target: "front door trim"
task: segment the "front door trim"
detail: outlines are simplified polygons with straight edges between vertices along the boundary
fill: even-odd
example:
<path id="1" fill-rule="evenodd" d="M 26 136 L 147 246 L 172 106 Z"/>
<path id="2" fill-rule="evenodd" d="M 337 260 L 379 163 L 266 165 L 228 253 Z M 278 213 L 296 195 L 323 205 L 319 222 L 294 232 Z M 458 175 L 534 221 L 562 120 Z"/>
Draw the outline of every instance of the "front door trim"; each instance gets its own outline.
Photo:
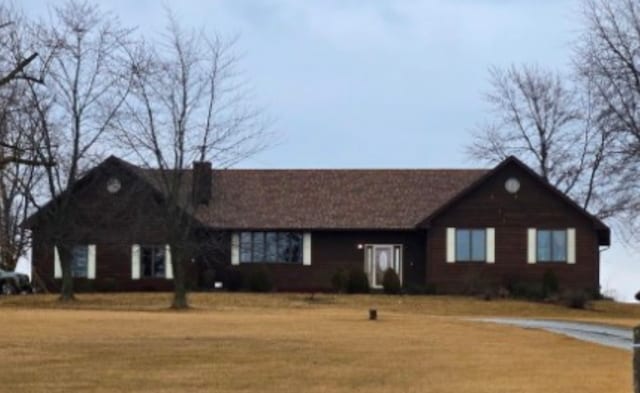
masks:
<path id="1" fill-rule="evenodd" d="M 384 287 L 375 283 L 378 281 L 376 265 L 376 250 L 387 249 L 391 250 L 391 256 L 392 260 L 390 266 L 394 268 L 400 280 L 401 286 L 403 281 L 403 244 L 385 244 L 381 243 L 379 244 L 365 244 L 365 252 L 364 269 L 369 279 L 370 286 L 375 289 L 381 289 Z"/>

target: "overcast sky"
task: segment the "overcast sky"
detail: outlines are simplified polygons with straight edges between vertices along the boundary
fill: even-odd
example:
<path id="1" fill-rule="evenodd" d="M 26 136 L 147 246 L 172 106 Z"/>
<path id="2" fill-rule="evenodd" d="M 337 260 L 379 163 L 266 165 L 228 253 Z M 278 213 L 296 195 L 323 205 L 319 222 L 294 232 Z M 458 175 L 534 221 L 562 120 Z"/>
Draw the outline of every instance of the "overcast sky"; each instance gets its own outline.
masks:
<path id="1" fill-rule="evenodd" d="M 488 66 L 530 63 L 561 69 L 569 67 L 571 47 L 580 25 L 580 0 L 481 0 L 381 1 L 345 0 L 299 1 L 180 0 L 166 3 L 173 7 L 182 23 L 228 35 L 240 34 L 237 50 L 242 54 L 242 69 L 250 79 L 256 101 L 274 120 L 274 128 L 280 135 L 279 144 L 239 166 L 265 168 L 405 168 L 474 167 L 481 165 L 468 159 L 463 152 L 472 128 L 490 115 L 482 98 L 488 87 Z M 603 289 L 626 301 L 640 288 L 640 265 L 635 254 L 621 247 L 614 234 L 614 246 L 602 254 L 601 282 Z M 137 26 L 145 33 L 161 33 L 165 22 L 163 8 L 158 0 L 115 0 L 99 2 L 120 16 L 125 24 Z M 22 0 L 17 3 L 32 13 L 42 13 L 50 1 Z"/>

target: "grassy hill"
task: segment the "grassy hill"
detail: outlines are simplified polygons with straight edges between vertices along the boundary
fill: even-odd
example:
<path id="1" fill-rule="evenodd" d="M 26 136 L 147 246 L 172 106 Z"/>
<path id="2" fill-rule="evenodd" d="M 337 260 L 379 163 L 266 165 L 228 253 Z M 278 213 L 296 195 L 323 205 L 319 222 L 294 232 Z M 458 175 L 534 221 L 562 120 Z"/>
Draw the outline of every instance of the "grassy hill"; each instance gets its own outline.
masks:
<path id="1" fill-rule="evenodd" d="M 544 332 L 469 321 L 466 316 L 518 316 L 600 320 L 626 325 L 640 319 L 638 306 L 604 302 L 594 303 L 592 310 L 572 310 L 558 306 L 514 301 L 488 301 L 457 297 L 332 296 L 321 295 L 311 302 L 305 294 L 195 294 L 190 297 L 195 309 L 185 312 L 167 311 L 170 294 L 79 294 L 79 302 L 70 306 L 60 306 L 53 295 L 0 297 L 0 309 L 3 315 L 0 331 L 2 382 L 0 391 L 64 392 L 76 391 L 115 392 L 128 391 L 151 392 L 453 392 L 602 392 L 629 391 L 631 356 L 629 352 L 599 346 Z M 377 307 L 380 319 L 374 322 L 366 320 L 368 307 Z"/>

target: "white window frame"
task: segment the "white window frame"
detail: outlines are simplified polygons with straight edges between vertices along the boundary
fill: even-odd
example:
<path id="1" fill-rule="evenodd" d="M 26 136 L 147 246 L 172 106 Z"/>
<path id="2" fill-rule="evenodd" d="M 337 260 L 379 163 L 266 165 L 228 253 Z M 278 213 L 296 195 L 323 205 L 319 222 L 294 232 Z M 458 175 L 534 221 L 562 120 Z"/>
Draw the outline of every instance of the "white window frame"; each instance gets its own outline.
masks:
<path id="1" fill-rule="evenodd" d="M 537 264 L 539 263 L 551 265 L 556 264 L 576 264 L 576 229 L 572 227 L 564 228 L 548 228 L 546 227 L 542 229 L 536 228 L 528 228 L 527 233 L 527 260 L 528 264 Z M 540 261 L 537 254 L 538 238 L 538 233 L 540 230 L 549 231 L 559 231 L 566 230 L 566 259 L 563 261 Z"/>
<path id="2" fill-rule="evenodd" d="M 446 255 L 446 262 L 451 264 L 457 263 L 482 264 L 480 263 L 494 264 L 496 260 L 495 243 L 496 245 L 496 232 L 494 227 L 447 227 L 445 233 L 446 241 L 445 239 Z M 466 261 L 457 260 L 456 255 L 456 238 L 458 230 L 485 230 L 485 256 L 484 260 Z"/>
<path id="3" fill-rule="evenodd" d="M 164 278 L 169 280 L 173 279 L 173 267 L 171 249 L 169 244 L 161 245 L 163 244 L 133 244 L 131 247 L 131 280 L 148 279 L 160 279 Z M 160 248 L 164 247 L 164 277 L 160 277 L 152 276 L 150 277 L 142 275 L 142 247 L 153 247 Z"/>

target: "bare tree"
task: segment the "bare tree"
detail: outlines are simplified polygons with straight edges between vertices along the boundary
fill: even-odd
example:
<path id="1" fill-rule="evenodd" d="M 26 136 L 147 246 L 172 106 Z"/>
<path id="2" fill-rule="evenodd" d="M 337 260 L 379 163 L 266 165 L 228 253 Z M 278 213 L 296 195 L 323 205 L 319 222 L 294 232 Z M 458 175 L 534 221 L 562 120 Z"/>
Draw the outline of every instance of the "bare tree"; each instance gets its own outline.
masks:
<path id="1" fill-rule="evenodd" d="M 469 152 L 472 157 L 494 161 L 510 154 L 518 155 L 534 166 L 544 178 L 566 192 L 599 217 L 610 219 L 627 241 L 640 235 L 640 221 L 637 216 L 640 202 L 640 3 L 635 0 L 584 0 L 584 21 L 582 34 L 576 42 L 571 78 L 564 78 L 530 67 L 493 72 L 493 91 L 488 100 L 498 112 L 499 122 L 483 128 L 476 134 Z"/>
<path id="2" fill-rule="evenodd" d="M 37 56 L 31 45 L 28 22 L 21 13 L 7 5 L 0 5 L 0 75 L 0 139 L 0 264 L 3 268 L 11 270 L 15 267 L 17 260 L 25 251 L 29 243 L 29 232 L 20 224 L 31 211 L 32 203 L 26 196 L 36 184 L 39 177 L 35 167 L 39 165 L 52 165 L 53 163 L 39 160 L 36 154 L 37 148 L 35 134 L 37 130 L 29 116 L 31 109 L 27 98 L 28 88 L 27 83 L 42 83 L 42 78 L 26 72 L 26 68 Z"/>
<path id="3" fill-rule="evenodd" d="M 606 119 L 609 128 L 626 141 L 624 154 L 640 159 L 640 3 L 633 0 L 586 0 L 584 9 L 585 21 L 584 32 L 577 46 L 576 66 L 579 73 L 592 81 L 594 94 L 598 100 L 600 115 Z"/>
<path id="4" fill-rule="evenodd" d="M 617 176 L 611 154 L 616 145 L 613 135 L 604 125 L 598 114 L 590 89 L 581 84 L 568 83 L 561 75 L 533 66 L 511 67 L 506 70 L 491 68 L 492 91 L 486 97 L 494 112 L 496 120 L 475 131 L 473 142 L 468 147 L 468 154 L 475 159 L 493 163 L 498 162 L 510 155 L 515 155 L 527 162 L 548 182 L 577 200 L 583 208 L 588 209 L 601 218 L 611 217 L 627 207 L 626 196 L 615 190 Z"/>
<path id="5" fill-rule="evenodd" d="M 28 120 L 26 102 L 23 98 L 26 90 L 15 86 L 10 89 L 5 89 L 5 93 L 10 90 L 10 97 L 16 94 L 20 96 L 13 99 L 3 96 L 5 102 L 11 101 L 13 105 L 0 105 L 0 139 L 4 142 L 0 148 L 0 157 L 18 157 L 0 166 L 0 266 L 9 270 L 13 270 L 19 257 L 25 252 L 29 244 L 29 233 L 20 223 L 31 213 L 32 201 L 26 196 L 31 193 L 41 176 L 40 172 L 34 164 L 38 162 L 33 144 L 33 137 L 37 131 Z"/>
<path id="6" fill-rule="evenodd" d="M 614 173 L 618 175 L 617 190 L 624 195 L 626 208 L 619 217 L 621 233 L 628 238 L 640 235 L 640 221 L 637 217 L 637 212 L 640 207 L 640 43 L 640 3 L 634 0 L 584 0 L 584 21 L 583 32 L 576 44 L 574 64 L 578 75 L 591 83 L 591 89 L 597 106 L 596 111 L 603 124 L 615 139 L 616 147 L 610 154 L 615 161 Z"/>
<path id="7" fill-rule="evenodd" d="M 3 120 L 7 122 L 17 117 L 18 111 L 29 111 L 24 98 L 26 86 L 25 82 L 40 84 L 44 83 L 42 73 L 38 77 L 33 73 L 27 73 L 26 68 L 37 58 L 37 53 L 33 48 L 33 41 L 29 33 L 29 24 L 25 17 L 18 11 L 6 5 L 0 5 L 0 31 L 4 34 L 0 34 L 0 75 L 0 98 L 3 108 Z M 5 127 L 4 134 L 0 136 L 0 146 L 1 150 L 0 159 L 0 171 L 11 164 L 36 165 L 55 165 L 51 162 L 43 162 L 30 155 L 35 149 L 32 138 L 21 137 L 19 146 L 9 139 L 9 128 Z M 19 125 L 12 124 L 13 129 Z"/>
<path id="8" fill-rule="evenodd" d="M 74 300 L 71 266 L 74 242 L 78 239 L 72 220 L 74 210 L 73 189 L 87 167 L 104 156 L 103 148 L 100 143 L 108 133 L 112 131 L 131 87 L 131 73 L 125 60 L 126 48 L 130 43 L 131 30 L 122 27 L 117 18 L 88 3 L 73 0 L 52 8 L 49 19 L 38 23 L 34 30 L 40 54 L 38 65 L 47 76 L 47 86 L 29 82 L 30 104 L 33 109 L 33 120 L 38 128 L 38 159 L 58 164 L 43 168 L 44 183 L 42 191 L 46 198 L 54 201 L 45 212 L 49 230 L 45 235 L 47 242 L 56 246 L 61 261 L 62 283 L 60 301 Z"/>
<path id="9" fill-rule="evenodd" d="M 27 72 L 27 68 L 37 57 L 38 53 L 34 51 L 27 53 L 17 52 L 13 50 L 16 46 L 16 42 L 21 39 L 20 35 L 24 20 L 22 14 L 9 5 L 3 4 L 0 7 L 0 30 L 2 33 L 0 36 L 0 62 L 2 66 L 0 73 L 0 88 L 4 87 L 12 82 L 22 80 L 26 80 L 37 83 L 43 83 L 42 76 L 36 76 Z"/>
<path id="10" fill-rule="evenodd" d="M 169 11 L 167 33 L 159 41 L 143 43 L 131 55 L 131 67 L 135 72 L 134 88 L 126 103 L 128 117 L 122 117 L 120 138 L 125 150 L 134 152 L 138 161 L 146 167 L 157 169 L 157 186 L 165 198 L 163 219 L 167 242 L 171 248 L 174 286 L 173 308 L 188 308 L 186 277 L 187 263 L 196 253 L 200 243 L 193 238 L 199 224 L 192 219 L 200 201 L 191 197 L 187 169 L 195 162 L 210 161 L 221 167 L 228 166 L 255 153 L 264 147 L 265 132 L 259 111 L 248 105 L 248 93 L 242 77 L 237 72 L 237 59 L 233 53 L 234 40 L 225 41 L 218 37 L 210 37 L 201 32 L 184 30 Z"/>

